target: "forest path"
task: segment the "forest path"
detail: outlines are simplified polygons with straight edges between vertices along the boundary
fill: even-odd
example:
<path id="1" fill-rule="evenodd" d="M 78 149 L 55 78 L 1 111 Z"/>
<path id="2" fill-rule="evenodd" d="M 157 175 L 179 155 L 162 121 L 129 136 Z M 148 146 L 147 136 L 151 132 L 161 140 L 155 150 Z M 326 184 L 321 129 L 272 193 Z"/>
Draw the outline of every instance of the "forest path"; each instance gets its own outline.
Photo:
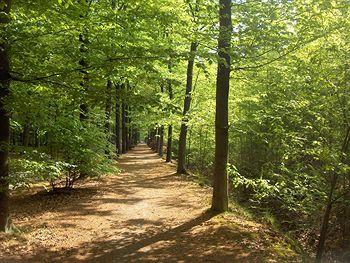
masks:
<path id="1" fill-rule="evenodd" d="M 145 145 L 141 144 L 120 159 L 121 174 L 108 176 L 101 179 L 81 183 L 72 194 L 54 196 L 29 193 L 13 197 L 13 201 L 15 224 L 21 232 L 13 235 L 0 235 L 0 262 L 169 262 L 273 262 L 281 257 L 288 258 L 292 253 L 283 249 L 283 255 L 277 255 L 274 245 L 284 241 L 274 236 L 261 225 L 229 214 L 216 216 L 207 211 L 210 203 L 211 191 L 175 173 L 176 169 L 173 164 L 167 164 Z"/>

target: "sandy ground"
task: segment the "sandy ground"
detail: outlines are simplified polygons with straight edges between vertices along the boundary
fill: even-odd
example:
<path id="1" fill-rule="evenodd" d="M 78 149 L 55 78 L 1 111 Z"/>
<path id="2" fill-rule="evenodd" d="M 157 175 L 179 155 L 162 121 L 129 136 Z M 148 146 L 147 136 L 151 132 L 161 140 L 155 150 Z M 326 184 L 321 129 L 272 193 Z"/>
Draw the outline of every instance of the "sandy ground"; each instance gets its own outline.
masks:
<path id="1" fill-rule="evenodd" d="M 292 251 L 286 248 L 283 239 L 261 225 L 232 214 L 228 214 L 216 216 L 208 212 L 211 194 L 210 189 L 202 187 L 188 179 L 176 174 L 174 165 L 165 163 L 145 145 L 141 144 L 118 161 L 123 172 L 118 175 L 107 176 L 99 180 L 83 182 L 70 194 L 50 195 L 27 193 L 13 197 L 12 202 L 14 223 L 20 232 L 13 234 L 0 234 L 0 262 L 168 262 L 294 262 L 296 258 Z"/>

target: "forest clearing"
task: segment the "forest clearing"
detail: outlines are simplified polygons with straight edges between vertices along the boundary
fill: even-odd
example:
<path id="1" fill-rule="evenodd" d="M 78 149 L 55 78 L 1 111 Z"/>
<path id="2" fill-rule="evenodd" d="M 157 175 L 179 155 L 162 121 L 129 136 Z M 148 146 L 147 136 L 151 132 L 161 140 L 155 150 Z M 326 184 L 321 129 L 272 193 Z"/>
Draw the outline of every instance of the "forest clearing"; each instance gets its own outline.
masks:
<path id="1" fill-rule="evenodd" d="M 0 262 L 317 262 L 350 262 L 350 1 L 344 0 L 0 0 Z"/>

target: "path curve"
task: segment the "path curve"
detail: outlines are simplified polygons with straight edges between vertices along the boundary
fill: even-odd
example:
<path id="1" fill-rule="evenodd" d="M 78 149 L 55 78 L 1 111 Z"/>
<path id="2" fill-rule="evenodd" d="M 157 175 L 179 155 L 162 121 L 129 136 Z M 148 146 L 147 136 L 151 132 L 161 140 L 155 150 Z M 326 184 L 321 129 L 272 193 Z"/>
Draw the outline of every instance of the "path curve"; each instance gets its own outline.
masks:
<path id="1" fill-rule="evenodd" d="M 208 211 L 211 194 L 210 190 L 176 174 L 176 167 L 172 164 L 167 164 L 144 144 L 141 144 L 120 159 L 119 164 L 122 170 L 122 174 L 105 177 L 101 180 L 93 180 L 81 184 L 70 196 L 48 196 L 36 195 L 14 198 L 13 202 L 15 209 L 14 213 L 15 223 L 22 232 L 20 235 L 0 236 L 0 262 L 131 262 L 261 262 L 262 258 L 266 259 L 267 250 L 258 242 L 264 242 L 260 225 L 235 218 L 232 224 L 221 224 L 228 219 L 215 217 Z M 262 241 L 257 238 L 251 242 L 253 234 L 262 236 Z M 272 259 L 275 255 L 269 255 Z"/>

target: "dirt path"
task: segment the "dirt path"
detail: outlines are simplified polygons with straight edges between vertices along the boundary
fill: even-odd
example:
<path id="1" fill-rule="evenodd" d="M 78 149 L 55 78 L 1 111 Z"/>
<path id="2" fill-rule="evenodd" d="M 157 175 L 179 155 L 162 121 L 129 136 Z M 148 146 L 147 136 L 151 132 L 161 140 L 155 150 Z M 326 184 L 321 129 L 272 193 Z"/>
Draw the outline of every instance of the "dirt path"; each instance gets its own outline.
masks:
<path id="1" fill-rule="evenodd" d="M 13 198 L 15 224 L 21 233 L 9 235 L 0 234 L 0 262 L 173 262 L 275 262 L 282 258 L 291 262 L 294 257 L 292 252 L 285 247 L 282 240 L 259 224 L 231 215 L 215 216 L 207 212 L 211 194 L 209 190 L 175 174 L 175 167 L 171 164 L 167 164 L 148 149 L 146 145 L 139 145 L 119 161 L 123 172 L 119 175 L 105 177 L 101 180 L 82 183 L 71 195 L 52 196 L 37 194 L 25 194 Z"/>

